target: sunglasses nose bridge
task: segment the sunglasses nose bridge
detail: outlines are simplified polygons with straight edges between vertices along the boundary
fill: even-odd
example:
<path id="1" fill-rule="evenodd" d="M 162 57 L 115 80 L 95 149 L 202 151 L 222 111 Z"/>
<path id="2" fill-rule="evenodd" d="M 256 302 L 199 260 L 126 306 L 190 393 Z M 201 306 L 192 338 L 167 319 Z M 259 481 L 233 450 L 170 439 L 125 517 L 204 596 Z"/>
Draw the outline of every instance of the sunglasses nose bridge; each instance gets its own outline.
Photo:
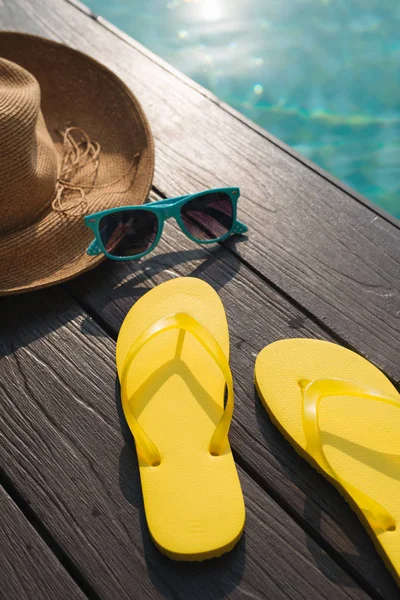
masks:
<path id="1" fill-rule="evenodd" d="M 163 207 L 162 216 L 164 220 L 167 220 L 172 217 L 175 216 L 176 212 L 176 209 L 173 208 L 175 207 L 171 205 L 169 206 Z"/>

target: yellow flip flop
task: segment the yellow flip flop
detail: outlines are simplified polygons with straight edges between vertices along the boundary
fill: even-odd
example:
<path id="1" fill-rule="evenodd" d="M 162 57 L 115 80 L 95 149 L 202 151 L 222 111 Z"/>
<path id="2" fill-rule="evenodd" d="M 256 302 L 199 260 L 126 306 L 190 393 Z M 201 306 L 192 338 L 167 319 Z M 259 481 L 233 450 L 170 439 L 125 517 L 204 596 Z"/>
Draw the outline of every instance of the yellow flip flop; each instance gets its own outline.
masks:
<path id="1" fill-rule="evenodd" d="M 229 335 L 225 312 L 218 294 L 206 282 L 193 278 L 177 278 L 164 283 L 151 290 L 135 303 L 122 324 L 117 341 L 116 360 L 121 387 L 121 396 L 123 411 L 136 443 L 146 518 L 152 538 L 160 550 L 172 559 L 198 561 L 219 556 L 232 549 L 240 538 L 244 527 L 245 509 L 240 483 L 228 440 L 228 435 L 233 409 L 233 385 L 229 362 Z M 224 409 L 225 387 L 227 391 L 226 405 Z"/>
<path id="2" fill-rule="evenodd" d="M 309 339 L 287 339 L 273 343 L 262 350 L 256 359 L 255 380 L 258 393 L 272 420 L 301 456 L 333 483 L 355 511 L 367 529 L 384 560 L 400 586 L 400 395 L 384 374 L 368 361 L 350 350 L 329 342 Z"/>

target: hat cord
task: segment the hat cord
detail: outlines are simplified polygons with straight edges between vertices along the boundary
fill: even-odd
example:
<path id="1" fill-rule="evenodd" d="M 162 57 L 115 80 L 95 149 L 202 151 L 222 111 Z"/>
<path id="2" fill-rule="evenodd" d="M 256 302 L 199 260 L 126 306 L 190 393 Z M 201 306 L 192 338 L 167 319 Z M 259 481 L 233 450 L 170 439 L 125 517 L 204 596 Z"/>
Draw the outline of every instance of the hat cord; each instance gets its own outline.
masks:
<path id="1" fill-rule="evenodd" d="M 98 175 L 100 160 L 101 146 L 99 142 L 91 140 L 86 132 L 81 128 L 73 126 L 67 128 L 59 134 L 63 137 L 62 160 L 60 174 L 57 180 L 55 195 L 52 201 L 52 207 L 54 211 L 74 216 L 81 216 L 88 213 L 88 199 L 86 190 L 100 189 L 115 185 L 127 177 L 140 154 L 135 153 L 126 172 L 116 179 L 107 183 L 99 184 L 94 183 Z M 124 193 L 129 190 L 133 182 L 133 175 L 127 188 L 116 193 Z M 79 140 L 75 139 L 74 134 L 79 134 Z M 92 169 L 87 170 L 87 167 L 92 164 Z M 84 168 L 86 173 L 81 174 Z"/>

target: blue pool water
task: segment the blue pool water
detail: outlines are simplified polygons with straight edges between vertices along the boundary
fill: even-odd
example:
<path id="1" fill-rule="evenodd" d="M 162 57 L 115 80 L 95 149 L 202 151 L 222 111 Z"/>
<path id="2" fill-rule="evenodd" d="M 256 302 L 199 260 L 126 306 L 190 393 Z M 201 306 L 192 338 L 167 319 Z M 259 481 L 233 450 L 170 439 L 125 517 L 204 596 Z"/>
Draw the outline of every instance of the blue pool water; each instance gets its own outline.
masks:
<path id="1" fill-rule="evenodd" d="M 400 2 L 394 0 L 84 0 L 94 13 L 100 14 L 232 106 L 391 213 L 400 218 Z"/>

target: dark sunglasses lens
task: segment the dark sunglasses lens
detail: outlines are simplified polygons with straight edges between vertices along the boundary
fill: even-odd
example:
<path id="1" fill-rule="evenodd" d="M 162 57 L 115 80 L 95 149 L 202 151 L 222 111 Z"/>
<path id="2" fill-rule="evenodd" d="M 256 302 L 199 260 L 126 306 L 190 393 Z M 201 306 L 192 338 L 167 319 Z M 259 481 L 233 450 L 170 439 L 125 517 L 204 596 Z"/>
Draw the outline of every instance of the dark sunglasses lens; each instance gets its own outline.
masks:
<path id="1" fill-rule="evenodd" d="M 158 230 L 158 221 L 157 217 L 153 212 L 146 210 L 124 210 L 104 216 L 100 221 L 99 226 L 101 239 L 105 248 L 108 253 L 114 256 L 121 257 L 136 256 L 148 250 L 152 245 L 156 238 Z"/>
<path id="2" fill-rule="evenodd" d="M 212 240 L 220 238 L 230 231 L 233 226 L 233 207 L 231 199 L 228 194 L 221 192 L 208 193 L 188 201 L 181 208 L 181 217 L 185 227 L 192 236 L 200 241 L 205 240 Z"/>

